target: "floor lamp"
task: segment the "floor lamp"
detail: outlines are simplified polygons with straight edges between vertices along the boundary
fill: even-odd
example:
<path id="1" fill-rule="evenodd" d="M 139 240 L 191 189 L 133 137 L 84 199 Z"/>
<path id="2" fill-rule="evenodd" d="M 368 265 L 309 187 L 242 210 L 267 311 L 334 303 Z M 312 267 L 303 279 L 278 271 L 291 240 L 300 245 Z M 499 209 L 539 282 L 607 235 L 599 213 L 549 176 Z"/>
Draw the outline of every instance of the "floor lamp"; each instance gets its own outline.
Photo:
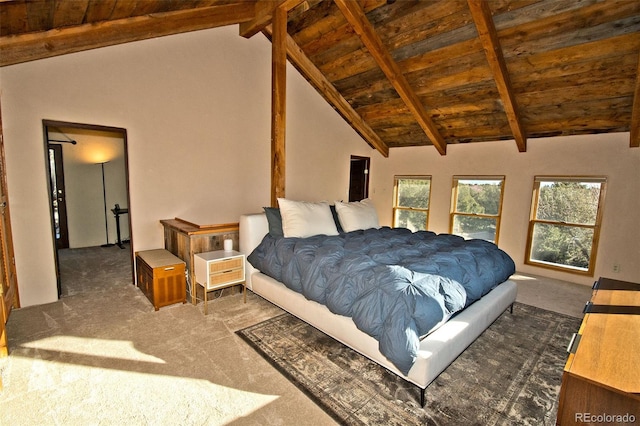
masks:
<path id="1" fill-rule="evenodd" d="M 97 163 L 101 165 L 102 177 L 103 198 L 104 210 L 105 231 L 106 237 L 106 244 L 104 244 L 100 247 L 110 247 L 114 245 L 109 243 L 108 226 L 107 208 L 106 199 L 106 190 L 105 179 L 104 166 L 108 161 L 106 162 Z"/>

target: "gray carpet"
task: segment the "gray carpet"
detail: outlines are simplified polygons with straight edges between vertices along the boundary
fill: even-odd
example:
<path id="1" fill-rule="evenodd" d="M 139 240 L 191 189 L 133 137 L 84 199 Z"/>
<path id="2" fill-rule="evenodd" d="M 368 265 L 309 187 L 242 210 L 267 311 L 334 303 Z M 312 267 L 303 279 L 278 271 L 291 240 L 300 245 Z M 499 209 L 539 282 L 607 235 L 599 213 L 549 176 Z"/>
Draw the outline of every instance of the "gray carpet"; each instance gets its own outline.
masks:
<path id="1" fill-rule="evenodd" d="M 554 425 L 562 372 L 566 358 L 566 346 L 572 333 L 579 329 L 580 319 L 522 304 L 516 302 L 513 314 L 505 313 L 427 388 L 427 401 L 424 409 L 419 406 L 419 389 L 291 315 L 285 314 L 239 331 L 240 335 L 270 362 L 340 423 L 347 425 L 371 424 L 470 425 Z"/>
<path id="2" fill-rule="evenodd" d="M 334 421 L 276 371 L 237 336 L 235 331 L 277 315 L 283 311 L 250 293 L 245 304 L 241 293 L 228 288 L 216 299 L 209 302 L 208 315 L 203 315 L 203 304 L 174 304 L 155 311 L 151 303 L 132 282 L 131 263 L 125 249 L 96 247 L 63 252 L 63 297 L 58 302 L 13 310 L 7 325 L 9 341 L 9 357 L 0 359 L 0 372 L 4 386 L 0 393 L 0 425 L 43 425 L 66 426 L 105 425 L 149 426 L 164 425 L 202 426 L 207 425 L 335 425 Z"/>
<path id="3" fill-rule="evenodd" d="M 209 302 L 209 315 L 203 315 L 203 305 L 177 304 L 165 307 L 155 312 L 152 305 L 132 282 L 130 250 L 96 247 L 61 251 L 61 272 L 63 280 L 63 298 L 57 302 L 13 310 L 7 325 L 9 340 L 9 357 L 0 359 L 0 374 L 5 388 L 0 392 L 0 425 L 199 425 L 221 425 L 248 426 L 265 425 L 332 426 L 339 424 L 237 335 L 236 331 L 280 315 L 283 311 L 248 291 L 246 305 L 240 293 L 225 290 L 218 298 Z M 540 278 L 515 277 L 519 287 L 518 300 L 580 317 L 584 302 L 590 298 L 592 288 Z M 397 400 L 404 393 L 415 402 L 419 396 L 416 389 L 399 386 Z M 426 397 L 436 397 L 430 387 Z M 452 419 L 445 424 L 459 424 Z"/>
<path id="4" fill-rule="evenodd" d="M 58 250 L 58 260 L 60 271 L 62 298 L 80 294 L 115 291 L 124 285 L 133 283 L 132 254 L 129 244 L 125 244 L 122 250 L 118 246 L 100 247 L 90 247 Z"/>

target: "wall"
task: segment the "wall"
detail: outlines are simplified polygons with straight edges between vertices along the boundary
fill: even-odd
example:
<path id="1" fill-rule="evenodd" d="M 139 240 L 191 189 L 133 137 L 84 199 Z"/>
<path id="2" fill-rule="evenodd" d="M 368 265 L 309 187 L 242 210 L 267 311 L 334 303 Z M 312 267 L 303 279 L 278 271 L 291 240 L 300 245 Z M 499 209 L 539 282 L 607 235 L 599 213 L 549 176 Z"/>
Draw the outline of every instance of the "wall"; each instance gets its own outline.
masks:
<path id="1" fill-rule="evenodd" d="M 241 213 L 258 211 L 270 202 L 270 141 L 271 45 L 261 34 L 247 40 L 238 36 L 236 25 L 127 44 L 0 68 L 0 84 L 9 196 L 21 301 L 23 306 L 53 302 L 57 297 L 46 179 L 42 119 L 118 127 L 127 129 L 133 250 L 163 247 L 163 229 L 158 220 L 177 217 L 205 224 L 237 222 Z M 450 146 L 444 158 L 431 147 L 392 149 L 388 160 L 370 149 L 289 65 L 288 69 L 286 197 L 313 201 L 347 199 L 349 155 L 371 156 L 371 194 L 383 223 L 390 223 L 393 174 L 433 174 L 431 229 L 447 232 L 451 182 L 453 174 L 506 174 L 504 215 L 499 244 L 514 257 L 520 270 L 586 284 L 592 280 L 523 265 L 524 248 L 534 174 L 604 174 L 610 177 L 596 275 L 609 275 L 611 263 L 618 262 L 622 269 L 614 278 L 640 281 L 638 210 L 640 149 L 628 149 L 628 134 L 530 140 L 528 153 L 518 153 L 513 141 Z"/>
<path id="2" fill-rule="evenodd" d="M 270 202 L 270 135 L 271 45 L 264 36 L 258 35 L 248 40 L 238 36 L 237 25 L 120 45 L 0 68 L 0 84 L 8 181 L 17 271 L 22 307 L 57 300 L 53 250 L 47 194 L 42 119 L 117 127 L 127 129 L 133 250 L 163 247 L 163 229 L 158 220 L 179 217 L 202 224 L 238 222 L 241 213 L 258 211 Z M 349 155 L 376 155 L 289 65 L 288 70 L 287 175 L 287 197 L 334 199 L 345 198 L 348 188 Z"/>
<path id="3" fill-rule="evenodd" d="M 629 133 L 610 134 L 534 139 L 529 139 L 527 153 L 519 153 L 513 141 L 450 145 L 446 156 L 442 156 L 432 147 L 392 149 L 388 160 L 372 159 L 371 191 L 376 201 L 381 222 L 389 225 L 392 219 L 393 177 L 397 174 L 423 174 L 432 176 L 429 228 L 436 232 L 448 232 L 452 182 L 453 175 L 505 175 L 504 199 L 499 246 L 513 257 L 518 271 L 588 285 L 593 284 L 594 278 L 550 270 L 524 264 L 524 260 L 534 176 L 538 175 L 573 176 L 603 175 L 608 177 L 604 214 L 596 263 L 595 277 L 603 276 L 640 283 L 640 226 L 638 222 L 640 207 L 640 148 L 629 148 Z M 620 264 L 620 273 L 613 273 L 613 264 Z"/>
<path id="4" fill-rule="evenodd" d="M 314 201 L 327 201 L 332 203 L 336 200 L 348 201 L 351 154 L 382 159 L 382 155 L 370 148 L 336 112 L 327 102 L 319 98 L 314 88 L 302 78 L 288 80 L 287 113 L 286 197 L 292 199 Z M 296 71 L 290 65 L 287 75 L 295 75 Z"/>

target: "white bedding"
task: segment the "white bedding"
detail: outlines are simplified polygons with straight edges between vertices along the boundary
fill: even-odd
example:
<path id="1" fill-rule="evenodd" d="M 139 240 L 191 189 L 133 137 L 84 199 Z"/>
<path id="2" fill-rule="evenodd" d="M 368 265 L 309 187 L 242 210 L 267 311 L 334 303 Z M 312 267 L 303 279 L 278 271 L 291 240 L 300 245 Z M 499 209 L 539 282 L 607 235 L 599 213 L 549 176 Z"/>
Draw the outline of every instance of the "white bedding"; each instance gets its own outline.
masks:
<path id="1" fill-rule="evenodd" d="M 494 321 L 504 311 L 515 301 L 517 292 L 516 284 L 509 280 L 499 285 L 489 293 L 421 340 L 419 356 L 407 375 L 403 374 L 379 352 L 377 341 L 357 328 L 350 318 L 331 313 L 325 306 L 309 300 L 302 295 L 289 289 L 283 284 L 259 272 L 248 261 L 246 266 L 247 286 L 252 291 L 369 358 L 422 389 L 424 402 L 424 389 Z M 241 215 L 240 224 L 240 251 L 248 256 L 268 232 L 268 223 L 264 213 Z"/>

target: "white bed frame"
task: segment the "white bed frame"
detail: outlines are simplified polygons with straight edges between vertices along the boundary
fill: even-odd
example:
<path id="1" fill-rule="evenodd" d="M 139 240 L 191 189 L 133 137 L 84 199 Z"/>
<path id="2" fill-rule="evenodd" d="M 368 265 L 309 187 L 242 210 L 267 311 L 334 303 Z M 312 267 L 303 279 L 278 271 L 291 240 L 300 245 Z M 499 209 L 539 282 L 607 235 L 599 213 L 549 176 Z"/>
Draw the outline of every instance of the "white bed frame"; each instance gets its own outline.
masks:
<path id="1" fill-rule="evenodd" d="M 488 327 L 508 308 L 513 306 L 517 293 L 517 285 L 509 280 L 502 283 L 481 299 L 477 301 L 433 332 L 421 340 L 418 358 L 406 376 L 402 373 L 378 350 L 378 341 L 357 328 L 351 318 L 334 314 L 325 306 L 307 299 L 301 294 L 289 289 L 282 283 L 261 273 L 247 262 L 246 266 L 247 288 L 269 301 L 393 372 L 421 389 L 421 403 L 424 407 L 426 387 L 448 366 Z M 241 215 L 239 249 L 248 256 L 268 232 L 268 222 L 264 213 Z"/>

